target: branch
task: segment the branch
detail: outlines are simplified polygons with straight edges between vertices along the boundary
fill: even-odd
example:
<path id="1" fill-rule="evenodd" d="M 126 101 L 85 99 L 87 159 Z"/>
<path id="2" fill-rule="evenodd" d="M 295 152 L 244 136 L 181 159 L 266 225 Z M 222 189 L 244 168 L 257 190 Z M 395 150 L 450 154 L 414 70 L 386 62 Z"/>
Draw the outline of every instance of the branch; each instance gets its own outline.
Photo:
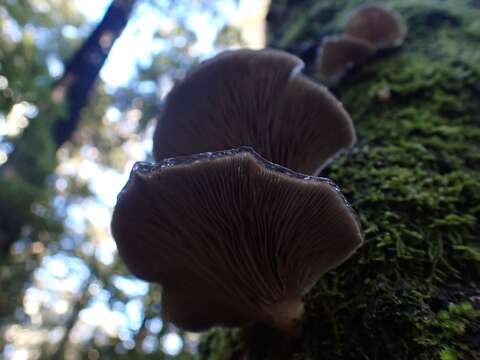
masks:
<path id="1" fill-rule="evenodd" d="M 80 112 L 87 105 L 88 96 L 92 89 L 102 67 L 106 60 L 115 41 L 120 35 L 127 24 L 130 15 L 132 11 L 135 0 L 114 0 L 106 12 L 102 20 L 90 36 L 72 58 L 66 65 L 64 74 L 54 87 L 52 95 L 54 100 L 58 102 L 66 98 L 69 109 L 66 117 L 56 121 L 54 127 L 53 134 L 56 146 L 59 147 L 70 138 L 77 126 L 80 118 Z"/>

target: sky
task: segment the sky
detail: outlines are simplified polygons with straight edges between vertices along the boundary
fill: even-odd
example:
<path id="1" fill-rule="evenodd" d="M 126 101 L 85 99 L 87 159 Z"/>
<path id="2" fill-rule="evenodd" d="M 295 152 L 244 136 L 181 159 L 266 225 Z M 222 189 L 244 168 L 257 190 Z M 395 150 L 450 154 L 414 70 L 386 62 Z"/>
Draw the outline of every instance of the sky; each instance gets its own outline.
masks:
<path id="1" fill-rule="evenodd" d="M 154 54 L 160 51 L 159 42 L 155 40 L 154 35 L 159 29 L 168 31 L 169 27 L 173 28 L 175 24 L 172 19 L 158 11 L 152 11 L 150 7 L 140 1 L 124 31 L 114 45 L 100 74 L 102 79 L 112 92 L 117 88 L 127 85 L 129 80 L 136 74 L 137 64 L 148 66 Z M 214 42 L 217 30 L 225 23 L 232 21 L 237 9 L 231 0 L 220 0 L 222 14 L 221 18 L 223 22 L 214 22 L 207 14 L 193 11 L 187 19 L 187 25 L 195 30 L 198 40 L 193 50 L 199 58 L 207 58 L 215 53 Z M 129 172 L 120 175 L 114 171 L 106 171 L 86 162 L 73 169 L 86 177 L 97 179 L 93 185 L 94 190 L 103 204 L 112 207 L 116 201 L 116 196 L 126 181 Z M 75 0 L 78 8 L 85 16 L 88 22 L 94 26 L 100 21 L 112 0 Z M 151 147 L 151 142 L 146 139 L 142 145 L 127 150 L 136 154 L 136 160 L 144 160 Z M 129 114 L 121 114 L 112 106 L 105 115 L 109 121 L 128 120 Z M 95 218 L 97 222 L 108 214 L 102 214 L 97 209 Z M 245 4 L 259 1 L 257 0 L 242 0 Z"/>
<path id="2" fill-rule="evenodd" d="M 159 42 L 155 40 L 154 33 L 160 29 L 167 30 L 175 25 L 172 19 L 158 11 L 152 11 L 149 6 L 145 6 L 140 2 L 127 26 L 120 37 L 115 43 L 107 60 L 100 74 L 101 78 L 113 92 L 116 88 L 126 85 L 135 74 L 137 64 L 148 65 L 152 59 L 152 55 L 160 51 Z M 196 33 L 197 41 L 192 50 L 201 60 L 212 56 L 218 51 L 213 44 L 218 30 L 225 24 L 232 24 L 241 27 L 245 42 L 252 48 L 260 48 L 264 46 L 263 21 L 268 1 L 264 0 L 239 0 L 238 5 L 232 0 L 216 0 L 216 5 L 222 15 L 213 20 L 208 14 L 192 10 L 187 19 L 187 25 Z M 79 171 L 96 180 L 91 186 L 101 202 L 106 206 L 113 207 L 116 201 L 116 197 L 128 178 L 129 171 L 135 161 L 143 161 L 151 150 L 152 141 L 148 138 L 143 140 L 142 144 L 125 144 L 128 148 L 128 153 L 135 153 L 135 159 L 128 163 L 123 174 L 99 168 L 85 162 Z M 111 0 L 99 0 L 93 1 L 75 0 L 78 7 L 93 26 L 101 20 Z M 107 120 L 117 121 L 121 116 L 115 108 L 110 108 L 106 115 Z M 123 114 L 127 119 L 129 114 Z"/>
<path id="3" fill-rule="evenodd" d="M 109 57 L 100 74 L 102 79 L 113 88 L 127 84 L 129 79 L 135 74 L 136 64 L 148 65 L 151 59 L 151 55 L 161 50 L 159 42 L 154 39 L 155 32 L 162 28 L 166 30 L 175 25 L 167 14 L 161 14 L 140 3 L 123 33 L 114 45 Z M 221 12 L 221 17 L 214 22 L 207 14 L 193 11 L 187 21 L 187 25 L 196 32 L 198 40 L 192 50 L 194 55 L 204 59 L 212 55 L 216 52 L 214 45 L 217 30 L 225 23 L 245 25 L 245 36 L 252 47 L 260 48 L 263 44 L 263 38 L 255 28 L 259 26 L 254 23 L 258 13 L 262 11 L 265 6 L 265 1 L 257 0 L 240 0 L 238 7 L 230 0 L 217 0 L 217 5 Z M 93 25 L 101 19 L 110 3 L 110 0 L 75 0 L 78 7 Z"/>

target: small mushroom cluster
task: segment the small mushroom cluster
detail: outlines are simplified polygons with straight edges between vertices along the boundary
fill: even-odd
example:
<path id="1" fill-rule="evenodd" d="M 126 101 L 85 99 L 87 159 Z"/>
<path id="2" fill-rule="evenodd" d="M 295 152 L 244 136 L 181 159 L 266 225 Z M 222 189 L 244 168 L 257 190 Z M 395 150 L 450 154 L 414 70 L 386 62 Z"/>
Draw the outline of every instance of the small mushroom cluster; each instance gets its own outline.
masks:
<path id="1" fill-rule="evenodd" d="M 331 35 L 324 38 L 317 51 L 316 69 L 321 78 L 328 83 L 333 83 L 337 81 L 353 66 L 363 64 L 379 50 L 391 48 L 399 46 L 403 43 L 407 33 L 407 28 L 403 19 L 399 13 L 388 8 L 383 3 L 373 3 L 359 7 L 350 15 L 346 25 L 345 32 L 342 34 Z"/>
<path id="2" fill-rule="evenodd" d="M 112 219 L 112 233 L 121 256 L 132 273 L 142 279 L 162 284 L 162 311 L 165 318 L 185 330 L 200 331 L 213 326 L 240 326 L 256 323 L 266 324 L 288 335 L 299 334 L 303 310 L 302 297 L 322 274 L 334 268 L 350 257 L 363 241 L 357 217 L 336 185 L 328 179 L 313 176 L 339 153 L 354 144 L 355 134 L 351 119 L 341 104 L 326 88 L 316 84 L 301 74 L 303 63 L 296 57 L 279 50 L 244 50 L 225 52 L 201 64 L 170 92 L 162 108 L 154 136 L 154 155 L 157 163 L 136 162 L 126 185 L 119 195 Z"/>

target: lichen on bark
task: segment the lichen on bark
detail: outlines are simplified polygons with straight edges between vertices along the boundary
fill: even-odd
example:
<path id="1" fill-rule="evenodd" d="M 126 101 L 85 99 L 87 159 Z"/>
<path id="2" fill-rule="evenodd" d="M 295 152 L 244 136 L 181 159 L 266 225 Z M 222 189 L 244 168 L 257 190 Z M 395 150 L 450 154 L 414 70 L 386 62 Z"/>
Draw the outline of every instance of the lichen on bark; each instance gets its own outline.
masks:
<path id="1" fill-rule="evenodd" d="M 464 0 L 392 0 L 384 1 L 403 15 L 410 29 L 402 48 L 380 53 L 365 65 L 352 71 L 333 89 L 353 117 L 359 140 L 353 150 L 336 161 L 325 173 L 339 185 L 360 216 L 367 243 L 356 255 L 337 269 L 323 276 L 307 296 L 304 335 L 291 345 L 290 359 L 480 359 L 480 49 L 480 2 Z M 269 17 L 270 45 L 294 52 L 306 61 L 308 74 L 314 78 L 313 66 L 315 46 L 325 34 L 342 31 L 348 13 L 362 2 L 357 0 L 324 1 L 306 0 L 289 1 L 273 0 Z M 200 359 L 237 359 L 248 353 L 248 358 L 271 358 L 276 345 L 267 335 L 250 347 L 256 330 L 225 330 L 217 329 L 205 336 L 200 348 Z"/>

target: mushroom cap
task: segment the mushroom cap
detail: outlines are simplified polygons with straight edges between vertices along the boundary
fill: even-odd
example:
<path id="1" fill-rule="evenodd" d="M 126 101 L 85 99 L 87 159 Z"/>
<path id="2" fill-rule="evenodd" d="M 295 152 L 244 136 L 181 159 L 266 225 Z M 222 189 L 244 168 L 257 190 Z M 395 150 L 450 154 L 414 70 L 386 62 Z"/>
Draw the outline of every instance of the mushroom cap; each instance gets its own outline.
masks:
<path id="1" fill-rule="evenodd" d="M 347 34 L 333 35 L 324 37 L 322 42 L 318 49 L 316 68 L 320 77 L 328 82 L 334 82 L 338 80 L 350 69 L 355 65 L 364 63 L 368 58 L 374 54 L 376 50 L 371 43 L 362 39 L 351 36 Z"/>
<path id="2" fill-rule="evenodd" d="M 210 151 L 217 151 L 244 146 L 251 146 L 264 157 L 273 162 L 300 172 L 311 174 L 323 167 L 341 151 L 352 146 L 356 140 L 354 128 L 350 117 L 341 104 L 326 88 L 309 80 L 300 73 L 303 63 L 300 59 L 286 52 L 268 49 L 258 50 L 243 49 L 223 53 L 201 64 L 171 91 L 163 104 L 154 134 L 153 152 L 156 160 Z"/>
<path id="3" fill-rule="evenodd" d="M 407 27 L 400 13 L 388 8 L 384 5 L 380 3 L 374 3 L 361 6 L 354 11 L 350 16 L 347 22 L 345 33 L 350 35 L 370 42 L 378 49 L 398 46 L 402 44 L 407 33 Z"/>
<path id="4" fill-rule="evenodd" d="M 238 149 L 167 159 L 155 164 L 137 163 L 133 168 L 129 181 L 119 195 L 112 219 L 112 232 L 121 256 L 132 273 L 145 280 L 163 285 L 163 311 L 166 318 L 185 330 L 200 331 L 216 325 L 235 326 L 258 322 L 280 329 L 286 333 L 294 333 L 303 311 L 302 294 L 309 290 L 320 275 L 342 263 L 362 244 L 361 232 L 355 214 L 335 185 L 328 179 L 303 175 L 267 161 L 250 148 L 244 147 Z"/>

